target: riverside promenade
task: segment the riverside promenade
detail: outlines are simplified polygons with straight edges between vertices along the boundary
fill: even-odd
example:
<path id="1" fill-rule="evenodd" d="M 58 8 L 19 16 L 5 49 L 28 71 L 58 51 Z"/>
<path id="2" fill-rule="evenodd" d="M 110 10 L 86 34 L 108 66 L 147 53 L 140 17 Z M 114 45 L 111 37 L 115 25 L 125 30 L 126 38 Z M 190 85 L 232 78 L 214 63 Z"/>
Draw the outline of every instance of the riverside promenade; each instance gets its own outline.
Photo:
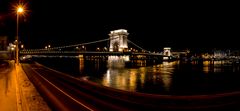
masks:
<path id="1" fill-rule="evenodd" d="M 0 60 L 0 111 L 51 111 L 51 110 L 47 104 L 38 92 L 34 86 L 29 80 L 22 68 L 21 63 L 17 64 L 15 64 L 13 60 Z"/>

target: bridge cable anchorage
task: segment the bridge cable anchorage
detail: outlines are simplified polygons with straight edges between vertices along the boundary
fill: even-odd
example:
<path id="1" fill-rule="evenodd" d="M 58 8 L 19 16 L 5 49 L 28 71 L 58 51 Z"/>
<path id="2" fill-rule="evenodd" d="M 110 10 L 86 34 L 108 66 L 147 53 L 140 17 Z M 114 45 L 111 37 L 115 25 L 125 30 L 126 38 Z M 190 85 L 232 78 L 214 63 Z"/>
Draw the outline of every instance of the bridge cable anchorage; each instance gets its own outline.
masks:
<path id="1" fill-rule="evenodd" d="M 128 39 L 128 42 L 131 43 L 137 47 L 144 51 L 149 51 L 147 50 L 146 50 L 134 43 Z"/>

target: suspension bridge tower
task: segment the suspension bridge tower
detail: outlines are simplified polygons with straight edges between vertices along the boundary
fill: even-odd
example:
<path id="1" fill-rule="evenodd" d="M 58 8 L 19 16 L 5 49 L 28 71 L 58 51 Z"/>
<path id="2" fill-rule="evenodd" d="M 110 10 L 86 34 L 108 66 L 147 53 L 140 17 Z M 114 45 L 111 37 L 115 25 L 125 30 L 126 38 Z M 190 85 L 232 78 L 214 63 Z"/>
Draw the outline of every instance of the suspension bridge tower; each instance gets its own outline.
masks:
<path id="1" fill-rule="evenodd" d="M 127 45 L 128 41 L 128 40 L 127 38 L 129 34 L 127 31 L 128 30 L 123 29 L 120 29 L 116 30 L 110 31 L 110 35 L 109 33 L 110 39 L 110 44 L 109 51 L 112 52 L 121 52 L 127 49 L 128 49 L 128 43 Z"/>
<path id="2" fill-rule="evenodd" d="M 164 54 L 163 60 L 167 60 L 171 59 L 171 54 L 172 56 L 171 49 L 170 47 L 164 47 L 163 52 L 163 56 Z"/>
<path id="3" fill-rule="evenodd" d="M 117 29 L 119 30 L 110 31 L 110 35 L 109 33 L 110 39 L 110 44 L 109 51 L 112 52 L 122 52 L 128 49 L 128 40 L 127 38 L 129 34 L 127 31 L 128 30 L 122 29 Z M 129 57 L 130 56 L 125 55 L 123 56 L 108 56 L 108 60 L 111 61 L 109 62 L 115 64 L 125 62 L 130 60 Z"/>
<path id="4" fill-rule="evenodd" d="M 163 55 L 167 56 L 171 56 L 172 55 L 171 52 L 171 48 L 169 47 L 164 47 L 163 51 Z"/>

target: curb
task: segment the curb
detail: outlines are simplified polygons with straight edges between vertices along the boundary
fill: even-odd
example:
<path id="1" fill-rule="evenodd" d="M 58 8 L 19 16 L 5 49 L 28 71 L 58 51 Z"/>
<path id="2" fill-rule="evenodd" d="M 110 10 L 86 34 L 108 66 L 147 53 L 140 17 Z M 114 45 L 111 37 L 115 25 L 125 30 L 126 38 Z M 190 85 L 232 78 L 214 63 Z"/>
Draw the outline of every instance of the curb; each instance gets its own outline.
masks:
<path id="1" fill-rule="evenodd" d="M 17 72 L 16 77 L 17 83 L 18 95 L 17 93 L 18 99 L 17 106 L 18 111 L 51 111 L 51 109 L 48 105 L 47 103 L 42 96 L 38 91 L 34 84 L 32 82 L 29 78 L 27 74 L 24 70 L 23 68 L 25 64 L 24 63 L 22 64 L 19 63 L 19 65 L 15 64 L 16 72 Z"/>
<path id="2" fill-rule="evenodd" d="M 21 86 L 21 83 L 19 79 L 20 75 L 21 72 L 22 74 L 22 70 L 19 69 L 21 69 L 21 65 L 19 62 L 18 66 L 15 62 L 14 65 L 16 72 L 16 90 L 17 104 L 17 111 L 29 111 L 29 108 L 26 101 L 26 98 L 24 98 Z"/>

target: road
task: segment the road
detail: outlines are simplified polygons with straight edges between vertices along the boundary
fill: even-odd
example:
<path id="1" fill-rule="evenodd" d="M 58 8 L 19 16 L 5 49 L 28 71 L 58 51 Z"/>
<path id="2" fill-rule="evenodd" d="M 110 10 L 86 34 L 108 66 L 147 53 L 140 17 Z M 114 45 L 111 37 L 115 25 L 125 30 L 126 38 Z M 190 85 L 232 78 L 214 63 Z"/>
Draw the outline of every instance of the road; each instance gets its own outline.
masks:
<path id="1" fill-rule="evenodd" d="M 15 111 L 17 110 L 17 106 L 16 89 L 16 78 L 15 73 L 16 75 L 16 70 L 15 70 L 13 65 L 14 65 L 13 61 L 6 61 L 0 60 L 0 111 Z"/>
<path id="2" fill-rule="evenodd" d="M 110 103 L 107 103 L 86 93 L 87 92 L 82 92 L 78 89 L 72 86 L 74 84 L 69 82 L 65 83 L 64 81 L 60 80 L 60 77 L 56 75 L 55 76 L 56 72 L 45 69 L 38 65 L 31 65 L 31 67 L 27 64 L 22 64 L 23 68 L 28 76 L 30 80 L 32 80 L 35 85 L 45 98 L 49 103 L 52 108 L 53 106 L 53 110 L 76 111 L 81 110 L 85 111 L 89 111 L 106 110 L 123 111 L 128 111 L 127 109 L 122 107 L 116 106 Z"/>

